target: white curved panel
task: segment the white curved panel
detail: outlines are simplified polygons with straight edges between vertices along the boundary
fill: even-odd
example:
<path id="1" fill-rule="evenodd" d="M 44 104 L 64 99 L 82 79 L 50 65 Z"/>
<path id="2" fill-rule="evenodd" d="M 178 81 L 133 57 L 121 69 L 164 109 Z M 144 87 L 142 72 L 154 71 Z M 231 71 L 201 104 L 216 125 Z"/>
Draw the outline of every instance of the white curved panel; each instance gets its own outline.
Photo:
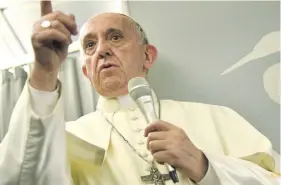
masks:
<path id="1" fill-rule="evenodd" d="M 261 38 L 261 39 L 255 46 L 252 52 L 251 52 L 245 56 L 240 60 L 232 66 L 224 71 L 221 75 L 224 75 L 231 72 L 240 67 L 246 64 L 251 61 L 259 58 L 264 57 L 273 53 L 280 51 L 280 42 L 279 44 L 280 38 L 280 31 L 275 31 L 277 32 L 273 32 L 269 33 Z"/>
<path id="2" fill-rule="evenodd" d="M 269 97 L 270 98 L 277 103 L 281 104 L 280 103 L 280 63 L 277 63 L 277 64 L 270 66 L 265 72 L 263 76 L 263 80 L 264 88 Z"/>

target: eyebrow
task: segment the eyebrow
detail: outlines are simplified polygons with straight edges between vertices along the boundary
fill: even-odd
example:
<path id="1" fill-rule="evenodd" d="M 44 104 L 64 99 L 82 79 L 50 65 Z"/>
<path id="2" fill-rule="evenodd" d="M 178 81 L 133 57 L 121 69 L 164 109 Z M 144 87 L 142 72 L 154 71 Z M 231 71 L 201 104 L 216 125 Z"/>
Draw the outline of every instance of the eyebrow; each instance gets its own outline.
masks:
<path id="1" fill-rule="evenodd" d="M 105 36 L 106 35 L 107 36 L 112 33 L 121 33 L 123 32 L 119 29 L 113 28 L 109 28 L 106 32 Z"/>
<path id="2" fill-rule="evenodd" d="M 117 33 L 121 34 L 123 32 L 119 29 L 114 28 L 110 28 L 106 30 L 105 35 L 107 36 L 112 33 Z M 86 41 L 84 40 L 90 37 L 94 37 L 97 35 L 91 32 L 87 34 L 86 34 L 83 39 L 83 43 Z"/>

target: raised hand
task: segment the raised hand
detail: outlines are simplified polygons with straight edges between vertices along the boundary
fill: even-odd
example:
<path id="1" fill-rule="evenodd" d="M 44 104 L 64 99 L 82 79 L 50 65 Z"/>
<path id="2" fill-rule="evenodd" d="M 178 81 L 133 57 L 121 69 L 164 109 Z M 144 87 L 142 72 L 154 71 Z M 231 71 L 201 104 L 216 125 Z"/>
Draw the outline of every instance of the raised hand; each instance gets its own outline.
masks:
<path id="1" fill-rule="evenodd" d="M 31 85 L 40 90 L 45 90 L 50 91 L 54 90 L 57 80 L 57 76 L 61 63 L 66 59 L 68 52 L 68 46 L 72 43 L 71 35 L 75 35 L 78 33 L 77 28 L 75 21 L 75 17 L 72 15 L 67 15 L 61 12 L 57 11 L 53 12 L 52 7 L 51 1 L 41 1 L 41 19 L 34 24 L 32 36 L 32 46 L 33 46 L 35 62 L 34 69 L 31 76 Z"/>

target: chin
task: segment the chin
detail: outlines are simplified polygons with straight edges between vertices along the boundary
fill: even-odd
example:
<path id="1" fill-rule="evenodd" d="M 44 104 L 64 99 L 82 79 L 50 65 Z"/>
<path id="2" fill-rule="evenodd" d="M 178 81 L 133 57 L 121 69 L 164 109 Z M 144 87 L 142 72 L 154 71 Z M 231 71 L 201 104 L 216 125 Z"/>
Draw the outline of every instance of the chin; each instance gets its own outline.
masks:
<path id="1" fill-rule="evenodd" d="M 114 76 L 112 77 L 108 77 L 100 81 L 100 84 L 96 88 L 99 94 L 103 96 L 110 97 L 115 97 L 127 94 L 128 92 L 127 87 L 127 83 L 124 79 L 120 79 L 120 77 Z"/>
<path id="2" fill-rule="evenodd" d="M 102 83 L 101 81 L 103 87 L 111 89 L 113 88 L 113 90 L 116 86 L 116 88 L 123 84 L 124 84 L 124 80 L 120 79 L 120 77 L 114 76 L 110 77 L 108 77 L 103 80 L 102 79 Z"/>

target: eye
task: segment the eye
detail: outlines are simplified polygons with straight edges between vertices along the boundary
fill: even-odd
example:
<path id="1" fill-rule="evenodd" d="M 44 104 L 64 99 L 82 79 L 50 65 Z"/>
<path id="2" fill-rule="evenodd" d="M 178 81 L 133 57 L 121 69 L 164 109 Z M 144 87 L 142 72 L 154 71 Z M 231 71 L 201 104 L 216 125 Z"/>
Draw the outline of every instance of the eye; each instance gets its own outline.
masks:
<path id="1" fill-rule="evenodd" d="M 95 46 L 95 42 L 93 41 L 87 41 L 85 44 L 85 49 L 89 49 Z"/>
<path id="2" fill-rule="evenodd" d="M 121 39 L 123 37 L 120 35 L 115 34 L 117 35 L 113 35 L 111 38 L 112 41 L 117 41 Z"/>

